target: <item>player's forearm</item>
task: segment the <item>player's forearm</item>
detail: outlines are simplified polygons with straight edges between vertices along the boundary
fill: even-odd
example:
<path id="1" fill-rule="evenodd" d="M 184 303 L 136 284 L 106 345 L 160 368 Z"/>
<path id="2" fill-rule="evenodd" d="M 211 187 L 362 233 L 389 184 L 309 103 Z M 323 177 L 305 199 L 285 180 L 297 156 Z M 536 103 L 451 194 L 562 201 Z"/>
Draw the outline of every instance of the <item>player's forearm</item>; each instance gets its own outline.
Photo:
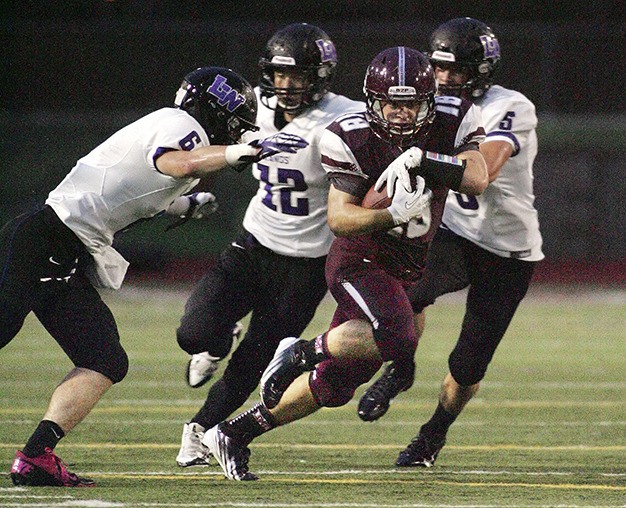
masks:
<path id="1" fill-rule="evenodd" d="M 176 178 L 203 178 L 228 166 L 225 155 L 225 146 L 206 146 L 190 151 L 177 150 L 168 152 L 160 156 L 157 160 L 157 169 L 163 173 Z"/>
<path id="2" fill-rule="evenodd" d="M 366 209 L 352 203 L 342 203 L 341 205 L 333 207 L 329 205 L 328 222 L 329 226 L 335 235 L 347 237 L 356 236 L 394 227 L 392 216 L 386 209 Z"/>
<path id="3" fill-rule="evenodd" d="M 472 150 L 463 152 L 457 155 L 457 158 L 467 161 L 458 191 L 464 194 L 473 195 L 479 195 L 484 191 L 489 183 L 489 179 L 486 162 L 479 151 Z"/>
<path id="4" fill-rule="evenodd" d="M 509 142 L 497 140 L 480 143 L 480 151 L 484 158 L 487 164 L 489 183 L 493 182 L 498 176 L 501 169 L 513 153 L 513 147 Z"/>
<path id="5" fill-rule="evenodd" d="M 157 160 L 157 168 L 163 173 L 178 178 L 203 178 L 227 167 L 235 168 L 242 167 L 246 164 L 246 157 L 252 157 L 258 154 L 260 149 L 246 144 L 236 144 L 227 146 L 218 145 L 201 147 L 191 151 L 176 150 L 165 153 Z"/>
<path id="6" fill-rule="evenodd" d="M 391 214 L 386 209 L 380 210 L 373 210 L 354 205 L 353 208 L 357 209 L 353 213 L 337 214 L 328 216 L 328 224 L 332 232 L 338 236 L 356 236 L 392 228 L 394 226 Z"/>

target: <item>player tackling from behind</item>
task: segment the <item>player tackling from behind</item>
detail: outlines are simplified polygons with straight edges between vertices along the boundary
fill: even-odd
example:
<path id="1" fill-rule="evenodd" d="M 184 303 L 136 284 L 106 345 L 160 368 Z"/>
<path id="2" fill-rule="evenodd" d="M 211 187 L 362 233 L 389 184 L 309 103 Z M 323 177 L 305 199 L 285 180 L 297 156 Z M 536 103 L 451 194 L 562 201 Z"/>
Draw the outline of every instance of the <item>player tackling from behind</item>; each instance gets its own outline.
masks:
<path id="1" fill-rule="evenodd" d="M 442 224 L 433 241 L 423 278 L 410 297 L 415 310 L 423 317 L 423 309 L 445 294 L 468 287 L 465 317 L 457 343 L 449 357 L 449 371 L 442 384 L 437 408 L 431 418 L 396 460 L 399 467 L 432 466 L 445 443 L 447 431 L 477 390 L 491 360 L 529 286 L 536 263 L 543 259 L 542 242 L 533 191 L 533 162 L 537 153 L 536 118 L 534 105 L 521 93 L 493 84 L 493 78 L 500 59 L 499 43 L 492 30 L 483 22 L 470 18 L 455 18 L 439 26 L 430 37 L 430 59 L 438 80 L 440 93 L 465 98 L 480 106 L 487 137 L 479 148 L 487 163 L 490 185 L 480 196 L 468 196 L 460 192 L 449 192 Z M 390 400 L 406 385 L 394 364 L 390 364 L 384 373 L 361 397 L 358 411 L 361 418 L 370 421 L 380 418 L 388 409 Z M 424 320 L 420 319 L 419 336 L 423 331 Z"/>
<path id="2" fill-rule="evenodd" d="M 484 137 L 479 110 L 468 101 L 456 97 L 437 100 L 434 71 L 424 54 L 407 47 L 393 47 L 380 52 L 368 66 L 364 87 L 367 103 L 365 112 L 341 116 L 326 129 L 320 143 L 322 162 L 331 182 L 328 200 L 328 222 L 337 237 L 333 242 L 327 259 L 326 282 L 337 303 L 337 308 L 328 331 L 309 341 L 291 337 L 282 340 L 261 381 L 262 403 L 208 430 L 202 440 L 219 462 L 227 478 L 234 480 L 256 480 L 256 476 L 248 470 L 249 444 L 256 437 L 274 428 L 307 416 L 321 408 L 343 406 L 351 400 L 357 387 L 371 379 L 384 361 L 394 360 L 407 377 L 413 377 L 417 337 L 408 292 L 420 279 L 429 242 L 438 227 L 448 189 L 473 194 L 481 193 L 487 185 L 487 170 L 477 145 Z M 389 206 L 381 209 L 365 208 L 361 204 L 375 182 L 393 195 Z"/>
<path id="3" fill-rule="evenodd" d="M 162 108 L 143 117 L 120 130 L 79 160 L 62 182 L 49 194 L 43 205 L 8 222 L 0 233 L 0 349 L 17 335 L 31 310 L 75 365 L 54 391 L 42 420 L 22 450 L 17 451 L 10 472 L 14 485 L 88 487 L 94 485 L 93 480 L 73 474 L 53 451 L 59 441 L 86 417 L 106 391 L 126 376 L 129 358 L 121 345 L 117 326 L 110 310 L 100 297 L 96 287 L 118 289 L 124 280 L 128 263 L 112 246 L 114 235 L 139 220 L 152 217 L 164 211 L 191 217 L 204 214 L 202 204 L 212 207 L 212 194 L 183 195 L 195 186 L 201 178 L 228 167 L 238 168 L 282 151 L 294 152 L 307 144 L 300 137 L 286 135 L 239 145 L 241 134 L 256 129 L 257 102 L 251 86 L 240 76 L 229 69 L 218 67 L 202 67 L 186 75 L 176 96 L 175 107 Z"/>

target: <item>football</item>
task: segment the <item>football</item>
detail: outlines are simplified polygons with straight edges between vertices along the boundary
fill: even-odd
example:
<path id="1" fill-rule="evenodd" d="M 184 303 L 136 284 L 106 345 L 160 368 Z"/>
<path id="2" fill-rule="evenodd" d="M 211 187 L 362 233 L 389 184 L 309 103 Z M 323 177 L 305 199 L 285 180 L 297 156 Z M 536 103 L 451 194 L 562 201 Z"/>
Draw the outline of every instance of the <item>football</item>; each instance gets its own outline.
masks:
<path id="1" fill-rule="evenodd" d="M 361 203 L 361 207 L 372 209 L 382 209 L 386 208 L 391 205 L 392 200 L 387 195 L 386 185 L 379 191 L 374 190 L 374 185 L 370 188 L 364 197 Z"/>

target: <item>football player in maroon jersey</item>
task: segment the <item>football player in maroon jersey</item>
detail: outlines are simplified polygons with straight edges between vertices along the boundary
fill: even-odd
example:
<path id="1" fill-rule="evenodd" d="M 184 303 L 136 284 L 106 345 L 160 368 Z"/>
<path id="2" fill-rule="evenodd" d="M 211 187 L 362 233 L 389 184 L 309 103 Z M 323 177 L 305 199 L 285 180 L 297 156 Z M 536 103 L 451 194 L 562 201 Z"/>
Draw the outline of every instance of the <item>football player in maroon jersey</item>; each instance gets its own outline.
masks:
<path id="1" fill-rule="evenodd" d="M 521 93 L 496 84 L 494 80 L 501 57 L 499 42 L 493 30 L 483 22 L 473 18 L 463 17 L 449 20 L 438 27 L 431 35 L 429 56 L 437 78 L 439 94 L 466 98 L 480 107 L 486 136 L 480 147 L 488 168 L 490 185 L 480 196 L 467 196 L 458 192 L 448 193 L 442 224 L 432 241 L 423 277 L 410 295 L 414 310 L 421 315 L 417 332 L 420 338 L 424 330 L 424 311 L 442 295 L 467 288 L 465 313 L 457 341 L 448 358 L 449 369 L 442 382 L 437 406 L 430 419 L 421 426 L 417 434 L 399 455 L 395 463 L 398 467 L 432 467 L 445 443 L 448 430 L 478 390 L 496 351 L 530 285 L 536 264 L 544 258 L 541 234 L 533 189 L 533 164 L 538 151 L 536 128 L 537 118 L 534 104 Z M 358 416 L 365 421 L 373 421 L 383 416 L 401 387 L 393 361 L 378 379 L 363 393 L 358 406 Z"/>
<path id="2" fill-rule="evenodd" d="M 202 440 L 222 467 L 227 478 L 234 480 L 254 480 L 258 478 L 248 470 L 249 443 L 258 435 L 311 414 L 321 407 L 338 407 L 350 401 L 357 387 L 370 379 L 385 361 L 393 360 L 409 387 L 412 382 L 417 339 L 413 310 L 406 292 L 420 279 L 429 242 L 440 221 L 448 189 L 472 195 L 481 193 L 487 185 L 487 169 L 477 146 L 484 137 L 479 110 L 471 102 L 455 97 L 437 98 L 434 72 L 426 56 L 409 47 L 393 47 L 378 53 L 368 68 L 365 79 L 366 111 L 343 115 L 327 127 L 320 144 L 322 163 L 330 180 L 328 222 L 336 236 L 327 259 L 326 278 L 330 290 L 338 305 L 328 331 L 309 341 L 294 337 L 283 339 L 261 381 L 262 402 L 247 411 L 208 430 Z M 366 208 L 360 205 L 374 183 L 377 191 L 386 186 L 391 200 L 385 209 Z"/>

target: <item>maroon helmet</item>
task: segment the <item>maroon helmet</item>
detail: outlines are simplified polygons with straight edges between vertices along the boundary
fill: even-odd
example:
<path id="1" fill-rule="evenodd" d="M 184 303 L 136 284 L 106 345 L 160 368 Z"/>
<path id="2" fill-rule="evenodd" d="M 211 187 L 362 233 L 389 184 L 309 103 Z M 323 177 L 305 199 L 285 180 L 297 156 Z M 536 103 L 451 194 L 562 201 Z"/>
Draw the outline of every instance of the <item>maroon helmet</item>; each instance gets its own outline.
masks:
<path id="1" fill-rule="evenodd" d="M 367 114 L 370 125 L 375 134 L 385 141 L 402 147 L 413 145 L 426 134 L 435 116 L 435 98 L 437 87 L 433 68 L 424 54 L 412 48 L 400 46 L 386 49 L 379 53 L 372 61 L 367 69 L 364 84 L 364 91 L 367 102 Z M 398 103 L 418 103 L 418 112 L 413 123 L 394 123 L 386 120 L 382 113 L 383 101 Z"/>

